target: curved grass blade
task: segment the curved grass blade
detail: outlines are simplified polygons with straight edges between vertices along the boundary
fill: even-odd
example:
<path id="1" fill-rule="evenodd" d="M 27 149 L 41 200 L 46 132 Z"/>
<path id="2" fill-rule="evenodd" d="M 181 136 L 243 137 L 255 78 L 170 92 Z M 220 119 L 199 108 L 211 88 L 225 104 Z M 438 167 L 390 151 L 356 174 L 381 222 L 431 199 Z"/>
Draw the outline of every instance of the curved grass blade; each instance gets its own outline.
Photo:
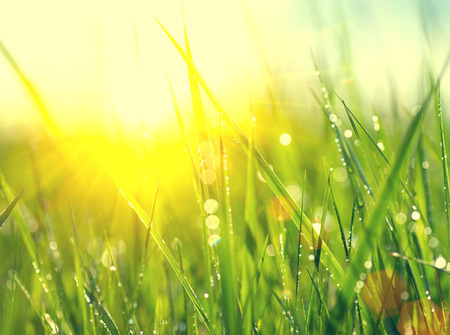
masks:
<path id="1" fill-rule="evenodd" d="M 418 136 L 421 130 L 422 121 L 431 99 L 434 88 L 432 88 L 426 97 L 421 107 L 413 119 L 407 131 L 402 144 L 397 152 L 397 156 L 390 173 L 382 190 L 382 192 L 373 211 L 369 222 L 365 227 L 365 229 L 360 237 L 360 245 L 352 259 L 352 263 L 347 274 L 347 278 L 343 286 L 331 315 L 331 319 L 326 330 L 326 334 L 335 334 L 339 324 L 343 318 L 345 313 L 353 299 L 355 286 L 360 274 L 361 269 L 364 269 L 364 264 L 370 252 L 375 246 L 387 213 L 388 206 L 394 194 L 399 181 L 402 168 L 409 156 L 415 140 Z"/>
<path id="2" fill-rule="evenodd" d="M 330 177 L 328 177 L 328 184 L 330 191 L 331 198 L 335 212 L 339 227 L 342 241 L 344 249 L 346 255 L 346 259 L 348 262 L 350 257 L 349 253 L 343 228 L 338 210 L 333 191 L 331 186 Z"/>
<path id="3" fill-rule="evenodd" d="M 255 163 L 258 169 L 261 173 L 267 184 L 289 214 L 298 229 L 300 224 L 300 219 L 303 215 L 303 225 L 305 229 L 306 240 L 311 244 L 310 236 L 315 233 L 308 217 L 303 213 L 298 205 L 286 189 L 276 174 L 274 173 L 265 159 L 257 149 L 253 145 Z M 247 137 L 237 125 L 222 105 L 195 66 L 192 60 L 184 51 L 172 36 L 157 19 L 156 20 L 167 35 L 186 63 L 192 70 L 203 89 L 222 118 L 227 124 L 236 134 L 245 152 L 249 151 L 249 141 Z M 325 242 L 322 247 L 326 257 L 322 257 L 321 260 L 324 266 L 328 267 L 338 281 L 340 281 L 345 277 L 342 268 Z"/>
<path id="4" fill-rule="evenodd" d="M 448 247 L 450 247 L 450 199 L 449 180 L 449 176 L 447 155 L 445 137 L 445 132 L 443 114 L 441 103 L 440 94 L 440 85 L 439 81 L 436 90 L 436 96 L 437 110 L 439 121 L 440 138 L 441 156 L 442 165 L 444 182 L 444 189 L 445 199 L 444 197 L 445 205 L 445 211 L 447 220 L 448 240 Z"/>
<path id="5" fill-rule="evenodd" d="M 333 128 L 335 130 L 336 138 L 342 150 L 341 153 L 345 163 L 345 166 L 351 186 L 357 198 L 358 209 L 364 208 L 364 199 L 357 178 L 356 180 L 355 169 L 359 169 L 360 175 L 364 175 L 358 163 L 354 154 L 350 154 L 351 147 L 347 145 L 347 143 L 343 137 L 339 129 L 334 122 L 330 121 Z M 328 120 L 330 120 L 330 114 L 326 107 L 315 92 L 311 90 L 312 95 L 318 104 Z M 364 176 L 363 180 L 366 185 L 366 180 Z"/>
<path id="6" fill-rule="evenodd" d="M 21 195 L 22 195 L 23 189 L 18 193 L 18 194 L 7 206 L 0 215 L 0 230 L 6 220 L 9 216 L 17 203 Z"/>
<path id="7" fill-rule="evenodd" d="M 355 218 L 355 214 L 357 210 L 357 202 L 356 195 L 353 203 L 351 219 L 349 232 L 348 247 L 348 252 L 349 260 L 350 262 L 352 246 L 353 235 L 353 231 Z"/>
<path id="8" fill-rule="evenodd" d="M 84 289 L 86 300 L 89 299 L 89 303 L 94 305 L 97 310 L 99 310 L 100 323 L 108 330 L 110 334 L 115 335 L 119 335 L 120 333 L 113 319 L 110 314 L 103 305 L 102 302 L 97 299 L 94 294 L 85 287 Z"/>
<path id="9" fill-rule="evenodd" d="M 295 326 L 295 321 L 288 308 L 284 305 L 282 301 L 275 292 L 272 292 L 278 302 L 283 310 L 285 314 L 287 319 L 288 319 L 290 324 L 292 327 L 293 329 Z"/>
<path id="10" fill-rule="evenodd" d="M 361 142 L 361 138 L 359 133 L 354 122 L 355 121 L 360 127 L 374 146 L 378 152 L 383 158 L 388 165 L 391 165 L 388 159 L 372 137 L 370 135 L 363 125 L 360 122 L 353 113 L 342 98 L 334 91 L 333 91 L 336 96 L 341 102 L 343 105 L 348 117 L 354 131 L 357 136 L 357 137 Z M 365 149 L 364 152 L 368 160 L 368 158 Z M 372 166 L 371 165 L 372 171 L 374 173 Z"/>
<path id="11" fill-rule="evenodd" d="M 392 252 L 388 254 L 394 257 L 415 262 L 424 265 L 429 266 L 437 270 L 447 274 L 450 274 L 450 270 L 449 272 L 446 268 L 442 268 L 436 267 L 435 263 L 433 262 L 424 261 L 424 260 L 414 257 L 403 255 L 397 252 Z"/>
<path id="12" fill-rule="evenodd" d="M 296 293 L 295 297 L 296 305 L 298 302 L 299 282 L 299 278 L 301 271 L 300 264 L 301 254 L 301 250 L 302 244 L 301 246 L 302 228 L 302 216 L 301 218 L 298 237 L 297 254 L 297 261 L 296 270 L 297 268 L 296 277 Z M 304 194 L 306 186 L 306 171 L 305 169 L 304 177 L 304 181 L 302 193 L 301 211 L 303 212 L 304 208 Z"/>
<path id="13" fill-rule="evenodd" d="M 31 296 L 29 292 L 23 284 L 18 277 L 16 273 L 15 272 L 12 278 L 19 287 L 34 310 L 35 312 L 39 317 L 44 329 L 47 329 L 48 326 L 50 331 L 54 325 L 50 324 L 48 318 L 45 318 L 44 316 L 39 309 Z M 43 323 L 45 319 L 48 323 Z"/>
<path id="14" fill-rule="evenodd" d="M 148 247 L 150 238 L 151 230 L 150 224 L 147 229 L 147 232 L 144 247 L 140 261 L 138 278 L 138 283 L 133 293 L 132 299 L 130 307 L 130 315 L 135 316 L 134 314 L 136 310 L 138 303 L 138 299 L 142 285 L 148 262 L 149 254 Z M 155 193 L 155 196 L 153 201 L 152 210 L 150 216 L 150 221 L 148 222 L 153 222 L 153 219 L 156 205 L 156 201 L 158 196 L 160 183 L 158 182 Z"/>
<path id="15" fill-rule="evenodd" d="M 218 251 L 220 259 L 220 265 L 222 292 L 223 310 L 225 325 L 225 334 L 234 334 L 238 333 L 239 318 L 238 314 L 236 290 L 235 284 L 236 280 L 234 276 L 235 272 L 233 258 L 233 239 L 231 209 L 231 203 L 229 191 L 228 177 L 227 172 L 226 149 L 223 142 L 222 129 L 220 126 L 219 136 L 220 142 L 220 165 L 221 179 L 219 182 L 220 196 L 219 200 L 224 204 L 221 211 L 221 217 L 223 221 L 221 228 L 222 243 L 218 245 Z"/>
<path id="16" fill-rule="evenodd" d="M 53 135 L 61 137 L 63 133 L 59 127 L 52 118 L 49 113 L 35 87 L 34 86 L 22 70 L 12 55 L 0 39 L 0 51 L 4 56 L 19 78 L 25 86 L 28 93 L 37 107 L 39 113 L 44 123 Z"/>
<path id="17" fill-rule="evenodd" d="M 203 307 L 193 289 L 187 280 L 183 272 L 180 268 L 175 258 L 168 247 L 165 242 L 156 230 L 152 226 L 149 233 L 160 249 L 171 266 L 194 306 L 202 317 L 206 326 L 210 331 L 210 321 Z M 118 179 L 113 177 L 113 179 L 121 194 L 133 210 L 144 225 L 147 228 L 153 224 L 149 217 L 131 193 L 127 189 L 126 187 L 122 185 Z"/>
<path id="18" fill-rule="evenodd" d="M 323 298 L 317 285 L 311 273 L 308 268 L 307 266 L 306 269 L 312 284 L 314 289 L 315 290 L 320 303 L 319 309 L 323 307 L 325 311 L 327 319 L 331 318 L 327 307 L 323 300 Z"/>

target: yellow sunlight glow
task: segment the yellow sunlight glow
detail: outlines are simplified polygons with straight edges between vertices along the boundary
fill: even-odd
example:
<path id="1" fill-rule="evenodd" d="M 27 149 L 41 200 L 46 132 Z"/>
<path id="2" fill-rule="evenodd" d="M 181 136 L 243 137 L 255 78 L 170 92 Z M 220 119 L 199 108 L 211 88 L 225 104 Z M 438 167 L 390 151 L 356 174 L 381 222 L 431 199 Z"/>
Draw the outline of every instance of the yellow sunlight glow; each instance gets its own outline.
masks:
<path id="1" fill-rule="evenodd" d="M 250 45 L 241 8 L 237 0 L 218 5 L 200 0 L 188 1 L 149 1 L 138 0 L 130 1 L 81 0 L 75 4 L 44 0 L 38 3 L 24 0 L 19 0 L 0 6 L 0 38 L 36 88 L 53 118 L 66 132 L 91 131 L 113 127 L 116 116 L 124 130 L 136 131 L 136 127 L 159 127 L 165 122 L 176 124 L 175 115 L 167 78 L 168 76 L 183 107 L 191 108 L 186 66 L 174 47 L 156 22 L 155 17 L 170 31 L 180 44 L 184 46 L 183 21 L 184 16 L 193 54 L 202 72 L 218 93 L 241 92 L 239 99 L 247 98 L 241 88 L 246 85 L 246 68 L 252 58 Z M 25 123 L 36 118 L 36 113 L 7 63 L 1 60 L 0 70 L 6 79 L 0 83 L 1 105 L 14 112 L 2 115 L 2 121 L 10 123 Z M 227 54 L 225 50 L 241 50 Z M 189 109 L 185 113 L 185 118 L 191 114 Z"/>

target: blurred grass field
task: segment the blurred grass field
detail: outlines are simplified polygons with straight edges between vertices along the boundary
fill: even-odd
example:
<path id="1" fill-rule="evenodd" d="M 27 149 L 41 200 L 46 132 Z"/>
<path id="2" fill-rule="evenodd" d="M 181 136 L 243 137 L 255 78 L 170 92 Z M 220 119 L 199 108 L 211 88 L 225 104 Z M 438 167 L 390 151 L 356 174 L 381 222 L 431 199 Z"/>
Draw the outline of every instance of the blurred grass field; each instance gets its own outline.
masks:
<path id="1" fill-rule="evenodd" d="M 116 35 L 124 52 L 120 61 L 110 59 L 93 66 L 99 77 L 80 93 L 70 86 L 55 88 L 53 73 L 41 77 L 29 61 L 34 55 L 24 55 L 12 37 L 1 41 L 3 84 L 6 93 L 13 85 L 20 93 L 3 94 L 0 174 L 0 247 L 0 334 L 446 334 L 449 330 L 449 286 L 450 200 L 447 153 L 449 146 L 447 45 L 441 45 L 450 31 L 440 20 L 448 7 L 444 2 L 396 5 L 407 14 L 397 22 L 390 20 L 398 8 L 384 4 L 374 5 L 340 4 L 327 8 L 305 2 L 296 5 L 288 1 L 276 8 L 272 24 L 262 25 L 270 15 L 271 4 L 246 2 L 241 17 L 247 30 L 236 23 L 233 29 L 215 30 L 214 9 L 231 15 L 240 4 L 185 6 L 187 12 L 155 11 L 156 18 L 141 12 L 132 26 L 117 9 L 129 8 L 112 3 L 105 31 L 116 21 L 131 34 Z M 386 21 L 385 29 L 398 33 L 408 28 L 417 42 L 402 66 L 380 52 L 364 60 L 364 38 L 376 38 L 374 16 Z M 217 55 L 235 33 L 247 34 L 254 47 Z M 279 25 L 284 19 L 291 23 L 306 16 L 313 24 Z M 164 44 L 147 44 L 146 28 Z M 382 47 L 397 43 L 396 36 L 377 43 Z M 158 59 L 165 65 L 166 76 L 157 75 Z M 294 45 L 296 32 L 307 39 Z M 386 72 L 375 58 L 385 58 Z M 255 50 L 254 64 L 246 51 Z M 366 21 L 361 33 L 353 30 Z M 123 64 L 116 73 L 106 70 Z M 67 68 L 67 77 L 78 71 Z"/>

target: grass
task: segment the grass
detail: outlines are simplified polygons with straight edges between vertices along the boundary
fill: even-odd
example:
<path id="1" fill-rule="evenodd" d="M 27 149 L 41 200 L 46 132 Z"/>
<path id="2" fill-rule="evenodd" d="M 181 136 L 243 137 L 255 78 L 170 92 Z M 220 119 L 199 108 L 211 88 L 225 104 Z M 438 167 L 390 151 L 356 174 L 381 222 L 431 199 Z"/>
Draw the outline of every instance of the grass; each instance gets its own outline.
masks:
<path id="1" fill-rule="evenodd" d="M 181 171 L 178 177 L 150 174 L 156 162 L 145 147 L 119 136 L 118 145 L 109 149 L 118 158 L 98 159 L 95 139 L 68 138 L 52 120 L 37 90 L 2 43 L 0 49 L 37 106 L 45 128 L 29 131 L 38 143 L 2 141 L 1 188 L 3 211 L 0 215 L 0 248 L 3 257 L 0 266 L 0 333 L 91 334 L 222 334 L 443 334 L 449 332 L 449 253 L 450 229 L 448 165 L 447 158 L 448 136 L 440 82 L 446 67 L 429 81 L 416 114 L 406 113 L 401 123 L 390 124 L 389 116 L 370 111 L 374 124 L 369 124 L 355 111 L 364 99 L 355 88 L 347 101 L 327 80 L 313 55 L 311 69 L 317 73 L 317 88 L 310 88 L 323 122 L 315 137 L 309 128 L 282 115 L 282 110 L 269 114 L 250 97 L 250 105 L 242 107 L 249 121 L 238 125 L 196 66 L 185 29 L 183 47 L 160 22 L 161 34 L 165 33 L 187 67 L 194 122 L 191 130 L 170 79 L 166 89 L 170 90 L 179 128 L 177 165 Z M 276 139 L 288 128 L 293 141 L 284 147 Z M 133 162 L 146 175 L 152 175 L 151 182 L 132 174 Z"/>

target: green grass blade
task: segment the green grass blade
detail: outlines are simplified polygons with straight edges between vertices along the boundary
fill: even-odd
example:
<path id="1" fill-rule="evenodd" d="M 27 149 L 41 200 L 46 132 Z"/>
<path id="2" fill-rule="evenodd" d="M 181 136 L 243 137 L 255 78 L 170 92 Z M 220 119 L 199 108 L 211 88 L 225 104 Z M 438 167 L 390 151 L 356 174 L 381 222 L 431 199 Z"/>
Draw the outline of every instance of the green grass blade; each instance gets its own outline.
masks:
<path id="1" fill-rule="evenodd" d="M 295 324 L 295 321 L 289 310 L 285 305 L 281 299 L 275 292 L 272 292 L 275 297 L 277 301 L 280 305 L 284 312 L 291 326 L 294 328 Z"/>
<path id="2" fill-rule="evenodd" d="M 18 194 L 7 206 L 0 215 L 0 230 L 6 220 L 9 216 L 17 203 L 23 191 L 22 189 Z"/>
<path id="3" fill-rule="evenodd" d="M 54 136 L 60 136 L 63 134 L 61 130 L 51 117 L 41 98 L 36 89 L 32 83 L 22 70 L 19 65 L 14 58 L 2 41 L 0 41 L 0 51 L 4 56 L 14 71 L 26 88 L 28 93 L 37 107 L 39 113 L 44 123 Z"/>
<path id="4" fill-rule="evenodd" d="M 207 328 L 210 329 L 210 321 L 203 307 L 198 298 L 178 264 L 175 258 L 166 244 L 154 227 L 151 227 L 150 234 L 160 249 L 171 266 L 183 287 L 196 309 L 201 316 Z M 150 220 L 150 218 L 137 201 L 132 194 L 128 191 L 126 187 L 120 183 L 118 179 L 113 177 L 114 180 L 121 194 L 130 205 L 140 220 L 146 228 L 153 224 Z"/>
<path id="5" fill-rule="evenodd" d="M 303 215 L 303 222 L 305 230 L 305 236 L 308 242 L 311 243 L 310 237 L 314 232 L 309 218 L 303 213 L 298 205 L 286 189 L 276 174 L 274 173 L 265 159 L 257 149 L 253 147 L 256 166 L 261 173 L 267 184 L 286 210 L 299 229 L 300 219 Z M 224 121 L 233 129 L 245 151 L 249 150 L 248 139 L 242 131 L 237 125 L 222 105 L 194 65 L 192 60 L 184 51 L 167 30 L 158 22 L 178 51 L 188 66 L 191 67 L 199 83 Z M 344 273 L 339 263 L 327 245 L 323 243 L 322 247 L 326 257 L 321 258 L 323 265 L 328 267 L 338 281 L 344 278 Z"/>
<path id="6" fill-rule="evenodd" d="M 308 268 L 306 266 L 306 269 L 312 284 L 314 289 L 315 290 L 320 303 L 319 309 L 323 307 L 325 311 L 328 320 L 330 317 L 330 315 L 327 307 L 323 300 L 323 298 L 317 285 L 316 284 L 312 275 Z"/>
<path id="7" fill-rule="evenodd" d="M 149 242 L 151 234 L 151 225 L 148 224 L 146 237 L 144 246 L 139 266 L 138 283 L 133 293 L 130 308 L 130 316 L 134 316 L 134 314 L 137 308 L 139 295 L 143 282 L 145 273 L 147 268 L 149 251 L 148 252 L 149 246 Z M 156 201 L 158 196 L 160 183 L 158 182 L 156 189 L 151 212 L 149 222 L 153 222 L 153 219 L 156 205 Z M 122 289 L 123 291 L 123 285 L 121 285 Z"/>
<path id="8" fill-rule="evenodd" d="M 302 216 L 301 218 L 298 237 L 297 254 L 296 275 L 296 292 L 295 299 L 296 305 L 298 302 L 299 283 L 299 279 L 301 271 L 300 263 L 301 255 L 301 251 L 302 247 L 301 243 L 302 231 Z M 302 193 L 302 197 L 301 210 L 303 213 L 304 209 L 304 194 L 306 186 L 306 171 L 305 169 L 304 177 L 304 181 Z"/>
<path id="9" fill-rule="evenodd" d="M 342 241 L 346 257 L 346 260 L 349 261 L 349 257 L 350 257 L 344 232 L 343 228 L 338 209 L 335 199 L 333 191 L 331 185 L 330 178 L 328 178 L 328 183 L 330 191 L 331 198 L 335 212 L 338 223 Z"/>
<path id="10" fill-rule="evenodd" d="M 110 334 L 115 335 L 119 335 L 120 333 L 115 322 L 112 317 L 108 311 L 104 306 L 103 303 L 96 298 L 94 293 L 90 291 L 85 287 L 85 291 L 84 289 L 86 299 L 89 299 L 89 303 L 94 305 L 95 309 L 99 310 L 100 323 L 107 329 Z"/>
<path id="11" fill-rule="evenodd" d="M 52 329 L 49 323 L 44 323 L 44 320 L 47 320 L 38 308 L 36 304 L 31 296 L 29 292 L 20 280 L 15 272 L 12 278 L 19 287 L 32 307 L 35 312 L 39 317 L 44 329 L 48 328 L 46 326 L 50 327 L 50 329 Z"/>
<path id="12" fill-rule="evenodd" d="M 352 244 L 354 228 L 355 215 L 357 211 L 357 201 L 356 196 L 355 196 L 352 208 L 352 212 L 349 231 L 348 248 L 348 250 L 349 262 L 351 258 Z"/>
<path id="13" fill-rule="evenodd" d="M 220 164 L 221 179 L 219 182 L 219 190 L 221 190 L 220 198 L 222 205 L 221 217 L 222 219 L 221 230 L 222 240 L 217 247 L 219 253 L 222 291 L 223 309 L 225 324 L 225 334 L 237 334 L 239 331 L 238 325 L 239 321 L 237 306 L 238 306 L 235 286 L 236 280 L 234 276 L 235 270 L 233 260 L 234 256 L 233 247 L 233 239 L 231 211 L 231 203 L 229 190 L 227 166 L 227 156 L 222 137 L 222 131 L 220 128 L 220 156 L 221 166 Z"/>
<path id="14" fill-rule="evenodd" d="M 199 210 L 201 214 L 202 222 L 205 223 L 206 218 L 206 214 L 203 208 L 204 201 L 207 199 L 207 188 L 200 181 L 200 174 L 185 127 L 177 99 L 176 99 L 174 91 L 169 79 L 169 84 L 180 132 L 183 140 L 183 144 L 187 153 L 189 154 L 191 171 L 192 173 L 194 188 L 198 200 Z M 202 224 L 202 238 L 203 260 L 206 273 L 205 280 L 205 286 L 207 289 L 207 293 L 212 297 L 212 290 L 213 290 L 210 279 L 212 274 L 211 269 L 211 263 L 210 250 L 207 233 L 206 224 Z M 213 300 L 213 298 L 209 299 L 209 312 L 212 318 L 211 323 L 215 323 L 214 315 L 215 315 Z M 195 101 L 193 92 L 191 92 L 193 101 Z"/>
<path id="15" fill-rule="evenodd" d="M 353 191 L 356 194 L 358 207 L 361 208 L 364 206 L 364 199 L 357 179 L 355 173 L 356 166 L 357 161 L 353 159 L 356 156 L 348 151 L 352 148 L 348 146 L 336 124 L 330 120 L 330 116 L 329 112 L 323 103 L 317 95 L 312 89 L 311 91 L 312 95 L 320 107 L 326 117 L 331 123 L 336 135 L 336 138 L 341 149 L 342 157 L 344 159 L 345 165 L 350 183 Z M 361 168 L 359 168 L 360 175 L 363 175 Z"/>
<path id="16" fill-rule="evenodd" d="M 339 324 L 353 299 L 355 286 L 361 272 L 364 268 L 364 263 L 375 246 L 385 218 L 390 201 L 395 193 L 396 187 L 399 181 L 402 168 L 409 157 L 413 144 L 421 130 L 422 121 L 431 99 L 434 88 L 427 95 L 423 102 L 421 107 L 413 119 L 409 127 L 402 143 L 397 152 L 397 156 L 390 173 L 383 188 L 382 192 L 375 207 L 372 212 L 369 223 L 365 227 L 365 229 L 359 239 L 359 246 L 355 253 L 345 281 L 334 308 L 331 315 L 331 319 L 326 330 L 326 334 L 335 334 Z"/>
<path id="17" fill-rule="evenodd" d="M 361 137 L 358 131 L 354 122 L 355 121 L 360 127 L 374 146 L 379 154 L 381 155 L 386 162 L 386 163 L 390 165 L 390 163 L 388 159 L 372 137 L 370 135 L 368 132 L 358 119 L 349 108 L 343 99 L 342 99 L 335 93 L 336 95 L 343 105 L 349 119 L 351 123 L 353 129 L 359 140 L 361 141 Z M 366 152 L 364 151 L 365 153 L 368 160 L 368 158 Z M 374 173 L 373 168 L 372 171 Z"/>
<path id="18" fill-rule="evenodd" d="M 444 199 L 445 211 L 447 220 L 448 242 L 447 246 L 450 248 L 450 199 L 449 178 L 448 163 L 446 145 L 445 132 L 444 119 L 443 112 L 441 104 L 440 91 L 440 84 L 438 83 L 436 90 L 436 96 L 437 110 L 439 122 L 440 139 L 441 155 L 442 166 L 444 182 Z"/>

